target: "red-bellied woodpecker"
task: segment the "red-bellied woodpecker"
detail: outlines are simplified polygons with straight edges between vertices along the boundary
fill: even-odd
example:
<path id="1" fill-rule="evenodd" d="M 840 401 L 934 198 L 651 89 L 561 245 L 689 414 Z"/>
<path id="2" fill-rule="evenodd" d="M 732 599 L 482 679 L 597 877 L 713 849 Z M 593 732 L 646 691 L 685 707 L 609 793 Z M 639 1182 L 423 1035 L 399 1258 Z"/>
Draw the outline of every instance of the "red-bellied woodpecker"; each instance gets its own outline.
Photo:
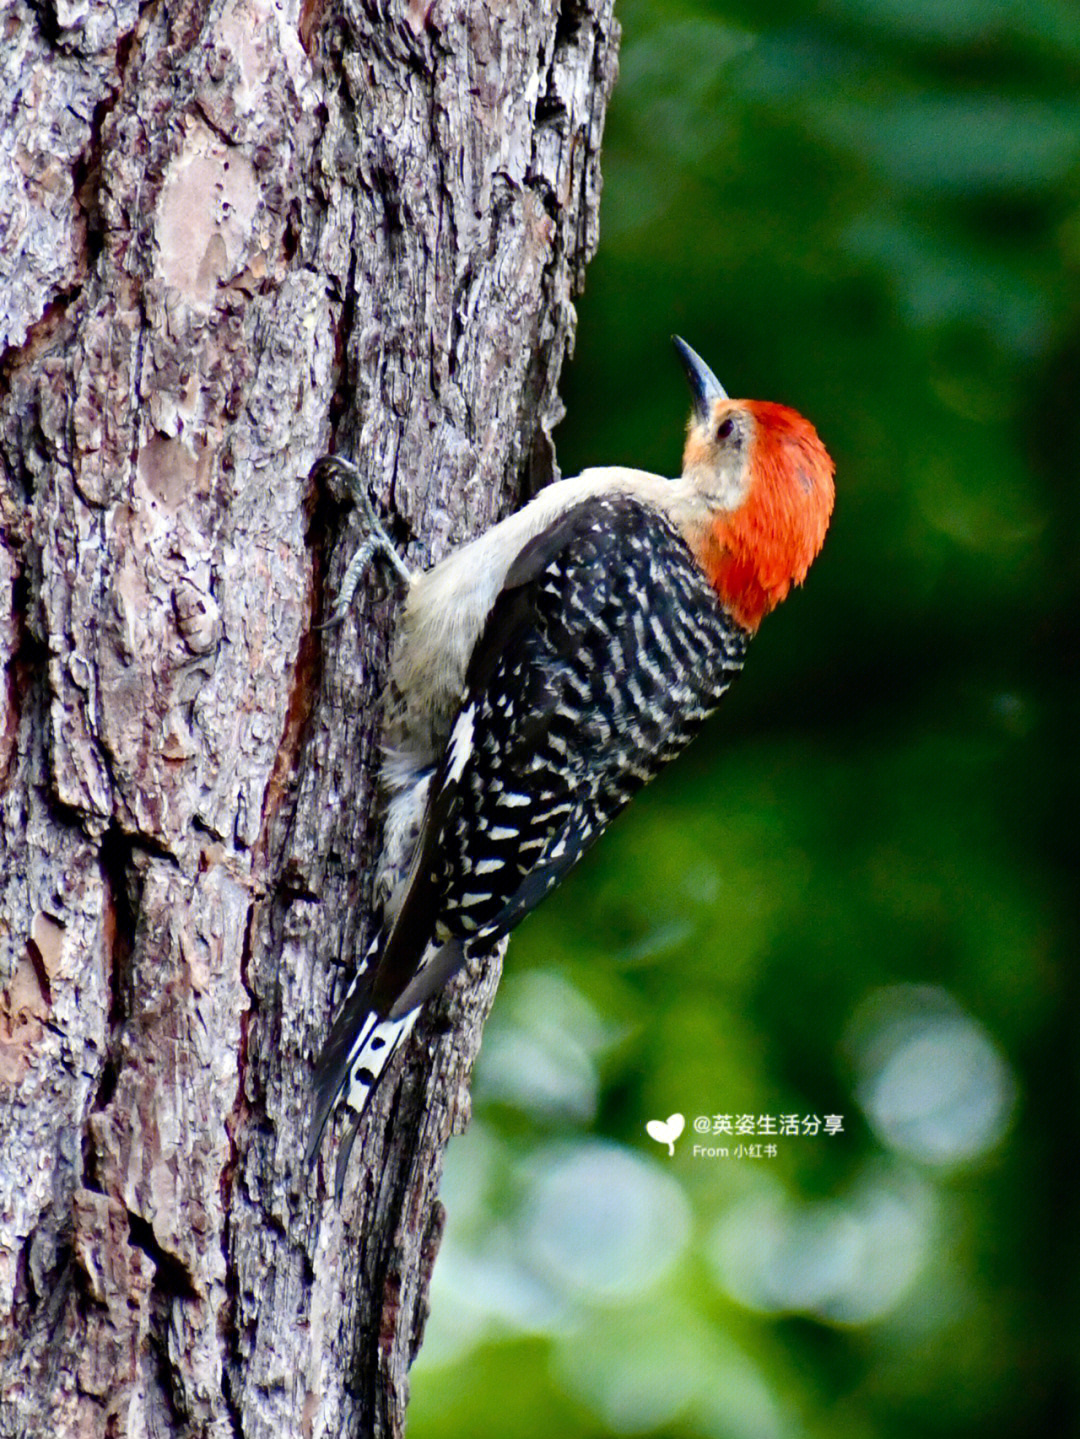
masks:
<path id="1" fill-rule="evenodd" d="M 364 563 L 386 551 L 408 584 L 393 658 L 386 719 L 386 837 L 375 884 L 383 909 L 381 928 L 350 982 L 319 1063 L 309 1154 L 313 1156 L 334 1103 L 341 1097 L 353 1120 L 337 1159 L 339 1193 L 358 1120 L 383 1070 L 413 1025 L 420 1006 L 471 957 L 485 954 L 552 890 L 632 796 L 687 744 L 742 666 L 746 647 L 762 618 L 803 580 L 824 539 L 834 501 L 833 464 L 811 424 L 790 408 L 774 403 L 731 400 L 700 357 L 675 339 L 695 396 L 681 476 L 673 480 L 629 468 L 598 468 L 548 486 L 524 508 L 416 577 L 395 556 L 350 466 L 331 458 L 319 464 L 347 476 L 366 512 L 370 534 L 341 591 L 346 604 Z"/>

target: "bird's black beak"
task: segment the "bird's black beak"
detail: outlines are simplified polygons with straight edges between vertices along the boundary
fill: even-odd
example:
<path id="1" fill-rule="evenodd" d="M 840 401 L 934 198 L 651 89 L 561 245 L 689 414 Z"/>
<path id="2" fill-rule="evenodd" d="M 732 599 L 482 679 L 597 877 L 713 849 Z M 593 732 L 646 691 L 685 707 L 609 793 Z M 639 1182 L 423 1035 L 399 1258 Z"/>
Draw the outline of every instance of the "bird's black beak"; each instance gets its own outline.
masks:
<path id="1" fill-rule="evenodd" d="M 678 336 L 672 336 L 673 343 L 685 369 L 694 399 L 694 414 L 699 421 L 708 419 L 714 402 L 718 399 L 728 399 L 727 393 L 712 371 L 688 344 Z"/>

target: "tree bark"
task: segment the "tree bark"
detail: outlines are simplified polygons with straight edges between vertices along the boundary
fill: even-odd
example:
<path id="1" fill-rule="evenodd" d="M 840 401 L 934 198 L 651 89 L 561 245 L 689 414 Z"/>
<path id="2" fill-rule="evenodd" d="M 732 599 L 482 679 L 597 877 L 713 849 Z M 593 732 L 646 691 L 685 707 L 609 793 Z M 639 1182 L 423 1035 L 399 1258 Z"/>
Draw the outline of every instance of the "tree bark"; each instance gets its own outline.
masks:
<path id="1" fill-rule="evenodd" d="M 368 930 L 380 692 L 395 603 L 367 583 L 345 625 L 319 630 L 359 531 L 350 510 L 309 482 L 313 460 L 333 446 L 355 458 L 413 563 L 422 566 L 499 516 L 551 473 L 558 373 L 574 332 L 571 294 L 596 243 L 599 137 L 616 58 L 611 0 L 188 0 L 138 7 L 133 0 L 13 0 L 4 11 L 0 148 L 0 458 L 3 463 L 0 636 L 0 1436 L 399 1435 L 443 1216 L 436 1196 L 445 1142 L 468 1119 L 467 1079 L 497 979 L 497 959 L 435 1003 L 363 1128 L 340 1211 L 329 1196 L 335 1138 L 312 1174 L 301 1165 L 310 1072 L 340 983 Z"/>

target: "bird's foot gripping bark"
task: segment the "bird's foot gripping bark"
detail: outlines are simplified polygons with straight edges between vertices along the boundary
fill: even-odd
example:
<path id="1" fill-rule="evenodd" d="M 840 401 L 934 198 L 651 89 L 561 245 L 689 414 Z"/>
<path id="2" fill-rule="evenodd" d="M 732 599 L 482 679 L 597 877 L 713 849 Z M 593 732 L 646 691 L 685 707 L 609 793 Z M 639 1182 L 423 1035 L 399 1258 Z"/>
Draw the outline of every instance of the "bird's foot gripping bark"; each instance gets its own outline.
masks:
<path id="1" fill-rule="evenodd" d="M 340 623 L 348 612 L 360 582 L 372 563 L 380 559 L 387 563 L 406 590 L 413 581 L 413 574 L 400 555 L 375 512 L 370 495 L 356 466 L 339 456 L 324 456 L 313 466 L 312 477 L 318 482 L 330 481 L 343 486 L 346 494 L 357 505 L 368 533 L 349 561 L 331 616 L 318 628 L 330 628 Z"/>

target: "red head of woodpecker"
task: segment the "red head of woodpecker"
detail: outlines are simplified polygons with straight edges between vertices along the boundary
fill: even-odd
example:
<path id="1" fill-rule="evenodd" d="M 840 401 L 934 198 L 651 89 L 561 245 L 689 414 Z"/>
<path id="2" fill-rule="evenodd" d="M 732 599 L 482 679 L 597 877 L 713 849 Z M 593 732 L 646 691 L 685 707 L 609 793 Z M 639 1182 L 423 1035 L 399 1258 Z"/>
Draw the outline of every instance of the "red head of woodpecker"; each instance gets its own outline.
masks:
<path id="1" fill-rule="evenodd" d="M 823 544 L 834 502 L 834 465 L 812 424 L 790 407 L 770 402 L 729 399 L 713 372 L 684 341 L 674 337 L 695 397 L 684 453 L 683 478 L 706 503 L 684 522 L 684 537 L 726 608 L 745 629 L 755 631 L 763 617 L 785 598 L 793 584 L 800 585 Z"/>

